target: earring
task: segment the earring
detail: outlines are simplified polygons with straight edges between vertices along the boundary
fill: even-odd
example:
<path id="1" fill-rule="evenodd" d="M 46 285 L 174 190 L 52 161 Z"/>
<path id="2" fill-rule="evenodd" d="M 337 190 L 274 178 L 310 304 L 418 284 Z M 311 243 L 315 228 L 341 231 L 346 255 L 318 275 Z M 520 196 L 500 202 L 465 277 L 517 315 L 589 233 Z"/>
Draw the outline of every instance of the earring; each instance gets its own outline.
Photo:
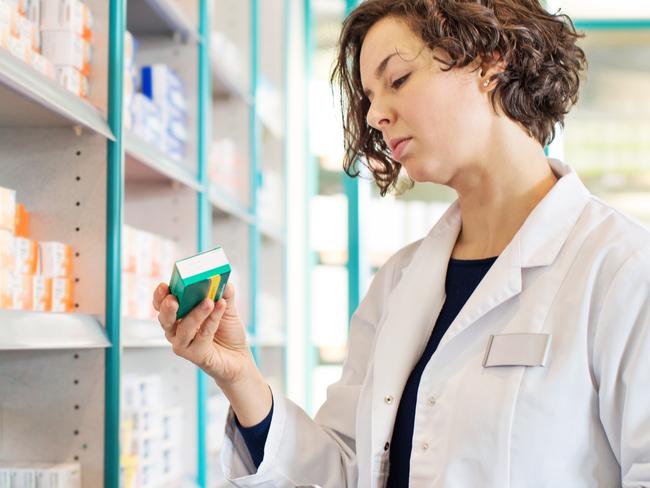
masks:
<path id="1" fill-rule="evenodd" d="M 486 80 L 487 81 L 484 81 L 483 85 L 486 89 L 489 86 L 490 82 L 490 80 Z"/>

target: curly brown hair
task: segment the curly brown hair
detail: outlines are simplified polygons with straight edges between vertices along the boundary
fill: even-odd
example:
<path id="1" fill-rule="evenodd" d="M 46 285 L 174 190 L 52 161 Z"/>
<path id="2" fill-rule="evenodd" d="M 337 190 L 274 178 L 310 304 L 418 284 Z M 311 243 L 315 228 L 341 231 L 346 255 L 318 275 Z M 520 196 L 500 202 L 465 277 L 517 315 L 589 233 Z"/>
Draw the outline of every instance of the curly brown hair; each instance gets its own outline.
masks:
<path id="1" fill-rule="evenodd" d="M 382 196 L 395 187 L 401 167 L 400 163 L 392 158 L 380 131 L 369 126 L 366 119 L 371 104 L 363 90 L 360 72 L 360 53 L 366 34 L 377 21 L 389 16 L 405 20 L 414 33 L 419 35 L 429 49 L 440 48 L 448 54 L 448 59 L 433 58 L 442 63 L 444 71 L 465 67 L 477 61 L 483 66 L 493 64 L 498 57 L 507 68 L 490 79 L 497 84 L 491 92 L 491 101 L 495 112 L 498 105 L 509 118 L 520 123 L 542 146 L 550 143 L 555 135 L 555 123 L 564 124 L 564 117 L 577 101 L 580 82 L 580 72 L 586 68 L 585 52 L 575 43 L 584 35 L 578 34 L 570 18 L 564 14 L 547 12 L 537 0 L 364 0 L 344 21 L 338 44 L 338 53 L 331 77 L 332 86 L 338 86 L 343 107 L 342 115 L 345 153 L 343 165 L 345 172 L 354 178 L 359 175 L 358 163 L 365 165 L 371 172 Z"/>

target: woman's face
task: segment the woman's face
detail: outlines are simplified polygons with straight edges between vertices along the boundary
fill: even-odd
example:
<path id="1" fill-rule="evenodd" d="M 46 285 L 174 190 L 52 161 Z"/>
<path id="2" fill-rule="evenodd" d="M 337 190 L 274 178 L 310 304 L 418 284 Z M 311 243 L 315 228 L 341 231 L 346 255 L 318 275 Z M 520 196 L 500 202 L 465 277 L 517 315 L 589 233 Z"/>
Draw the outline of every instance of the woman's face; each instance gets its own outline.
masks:
<path id="1" fill-rule="evenodd" d="M 470 68 L 442 71 L 443 65 L 433 58 L 434 54 L 403 20 L 387 17 L 377 22 L 367 33 L 360 54 L 361 82 L 371 103 L 367 116 L 368 124 L 381 132 L 395 159 L 401 162 L 412 180 L 449 184 L 461 169 L 476 165 L 488 142 L 491 123 L 495 116 L 487 94 L 488 88 L 484 87 L 478 71 Z M 445 53 L 436 51 L 436 56 L 444 59 Z"/>

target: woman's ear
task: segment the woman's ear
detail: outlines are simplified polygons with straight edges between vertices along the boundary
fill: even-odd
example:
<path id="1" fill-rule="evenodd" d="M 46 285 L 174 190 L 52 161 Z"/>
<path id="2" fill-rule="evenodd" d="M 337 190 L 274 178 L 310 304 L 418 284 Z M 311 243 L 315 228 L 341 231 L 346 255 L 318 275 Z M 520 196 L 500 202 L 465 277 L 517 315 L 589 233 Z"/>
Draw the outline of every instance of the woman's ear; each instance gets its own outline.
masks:
<path id="1" fill-rule="evenodd" d="M 494 81 L 496 81 L 496 75 L 503 72 L 507 69 L 507 64 L 500 54 L 494 51 L 489 57 L 482 58 L 478 71 L 480 86 L 481 90 L 490 91 L 494 88 Z"/>

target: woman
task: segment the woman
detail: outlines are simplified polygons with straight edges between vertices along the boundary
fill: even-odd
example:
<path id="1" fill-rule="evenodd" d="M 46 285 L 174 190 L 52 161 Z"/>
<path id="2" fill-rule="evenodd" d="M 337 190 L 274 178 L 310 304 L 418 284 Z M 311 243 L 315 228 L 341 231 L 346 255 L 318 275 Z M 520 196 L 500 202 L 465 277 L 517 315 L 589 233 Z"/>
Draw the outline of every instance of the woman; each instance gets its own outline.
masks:
<path id="1" fill-rule="evenodd" d="M 313 420 L 279 393 L 271 391 L 253 362 L 235 306 L 232 284 L 215 307 L 207 302 L 178 324 L 173 321 L 177 303 L 162 284 L 153 295 L 161 323 L 176 353 L 203 368 L 220 385 L 231 404 L 222 459 L 226 473 L 236 486 L 290 487 L 309 484 L 327 487 L 527 487 L 598 488 L 650 486 L 650 239 L 647 231 L 591 195 L 568 165 L 545 158 L 543 147 L 553 139 L 554 129 L 577 99 L 580 72 L 586 64 L 573 27 L 567 16 L 548 14 L 536 0 L 366 0 L 345 20 L 334 77 L 340 84 L 345 105 L 346 170 L 354 175 L 353 162 L 365 159 L 383 193 L 393 185 L 402 166 L 413 180 L 448 185 L 459 197 L 425 238 L 398 251 L 379 271 L 351 323 L 348 355 L 340 381 L 328 388 L 328 399 Z"/>

